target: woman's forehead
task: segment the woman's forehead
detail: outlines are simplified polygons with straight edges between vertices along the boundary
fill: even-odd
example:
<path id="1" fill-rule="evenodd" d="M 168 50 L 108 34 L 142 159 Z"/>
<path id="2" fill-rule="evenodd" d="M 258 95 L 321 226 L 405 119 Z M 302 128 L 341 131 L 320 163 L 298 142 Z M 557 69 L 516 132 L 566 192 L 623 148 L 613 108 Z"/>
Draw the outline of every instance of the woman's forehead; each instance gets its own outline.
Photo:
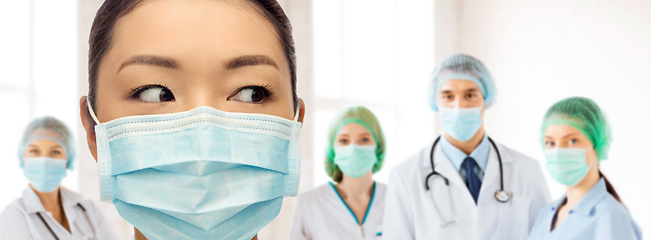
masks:
<path id="1" fill-rule="evenodd" d="M 339 135 L 344 134 L 350 135 L 353 134 L 357 135 L 361 134 L 370 133 L 365 127 L 357 123 L 349 123 L 340 128 Z"/>
<path id="2" fill-rule="evenodd" d="M 561 137 L 567 137 L 571 136 L 580 137 L 585 137 L 581 131 L 571 125 L 560 123 L 556 124 L 552 124 L 548 126 L 547 127 L 545 131 L 545 136 L 548 137 L 552 137 L 556 138 Z"/>
<path id="3" fill-rule="evenodd" d="M 289 67 L 280 41 L 272 24 L 249 4 L 209 0 L 158 0 L 156 1 L 147 1 L 119 20 L 113 30 L 112 46 L 105 59 L 107 64 L 105 70 L 116 72 L 121 63 L 136 55 L 158 55 L 177 59 L 183 66 L 217 68 L 219 64 L 242 55 L 263 55 L 268 56 L 289 74 Z"/>
<path id="4" fill-rule="evenodd" d="M 58 148 L 62 148 L 59 144 L 51 140 L 45 139 L 39 139 L 32 141 L 28 146 L 32 147 L 36 147 L 45 149 Z"/>

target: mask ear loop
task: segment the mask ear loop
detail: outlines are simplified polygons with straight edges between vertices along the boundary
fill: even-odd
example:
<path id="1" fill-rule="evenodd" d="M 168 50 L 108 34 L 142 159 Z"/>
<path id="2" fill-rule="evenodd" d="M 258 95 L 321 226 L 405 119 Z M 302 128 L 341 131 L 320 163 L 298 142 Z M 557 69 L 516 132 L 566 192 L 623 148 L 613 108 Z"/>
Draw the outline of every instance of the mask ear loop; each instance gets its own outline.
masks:
<path id="1" fill-rule="evenodd" d="M 87 97 L 86 101 L 89 112 L 91 116 L 97 125 L 101 124 L 100 123 L 97 117 L 96 116 L 88 98 Z"/>
<path id="2" fill-rule="evenodd" d="M 298 121 L 300 113 L 300 106 L 297 106 L 295 113 L 295 117 L 294 117 L 293 121 L 296 121 L 294 122 Z"/>

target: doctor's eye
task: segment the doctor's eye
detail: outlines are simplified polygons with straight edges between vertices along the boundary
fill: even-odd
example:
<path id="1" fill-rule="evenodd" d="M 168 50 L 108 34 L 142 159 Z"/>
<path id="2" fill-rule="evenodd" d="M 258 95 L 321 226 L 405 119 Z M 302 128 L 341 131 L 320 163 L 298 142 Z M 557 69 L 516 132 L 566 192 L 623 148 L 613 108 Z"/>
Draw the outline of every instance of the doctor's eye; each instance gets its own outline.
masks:
<path id="1" fill-rule="evenodd" d="M 365 137 L 366 138 L 362 138 L 360 141 L 361 143 L 365 143 L 370 142 L 370 139 Z"/>
<path id="2" fill-rule="evenodd" d="M 53 153 L 51 154 L 55 155 L 59 155 L 62 153 L 58 150 L 55 150 L 51 152 Z"/>
<path id="3" fill-rule="evenodd" d="M 143 86 L 133 89 L 130 95 L 133 98 L 139 99 L 145 102 L 163 102 L 174 101 L 175 98 L 170 89 L 164 86 L 156 84 L 148 85 Z"/>
<path id="4" fill-rule="evenodd" d="M 32 149 L 28 152 L 31 154 L 37 154 L 40 152 L 36 149 Z"/>
<path id="5" fill-rule="evenodd" d="M 476 97 L 476 94 L 472 93 L 468 94 L 465 96 L 468 98 L 472 98 Z"/>
<path id="6" fill-rule="evenodd" d="M 338 140 L 339 143 L 346 144 L 348 143 L 348 139 L 342 139 Z"/>
<path id="7" fill-rule="evenodd" d="M 577 139 L 571 139 L 568 143 L 571 145 L 576 144 L 577 143 Z"/>
<path id="8" fill-rule="evenodd" d="M 544 143 L 546 144 L 545 145 L 548 147 L 553 148 L 555 146 L 554 142 L 548 141 Z"/>
<path id="9" fill-rule="evenodd" d="M 227 100 L 232 100 L 241 102 L 254 103 L 261 103 L 265 100 L 269 98 L 273 93 L 269 91 L 269 85 L 265 85 L 263 86 L 248 86 L 238 89 L 233 95 L 229 96 Z"/>

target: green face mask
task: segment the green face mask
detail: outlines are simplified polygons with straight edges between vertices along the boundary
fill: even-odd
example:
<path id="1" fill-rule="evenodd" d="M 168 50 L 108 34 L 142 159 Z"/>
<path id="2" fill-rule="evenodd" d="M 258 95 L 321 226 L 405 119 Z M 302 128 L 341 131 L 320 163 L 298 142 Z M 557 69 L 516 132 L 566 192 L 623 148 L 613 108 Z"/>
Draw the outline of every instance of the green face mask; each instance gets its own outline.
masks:
<path id="1" fill-rule="evenodd" d="M 340 147 L 334 147 L 335 155 L 334 162 L 340 169 L 344 173 L 349 176 L 353 178 L 358 178 L 363 176 L 371 170 L 374 165 L 378 160 L 375 153 L 376 146 L 373 145 L 363 146 L 353 144 L 349 144 L 351 145 Z"/>
<path id="2" fill-rule="evenodd" d="M 570 148 L 555 148 L 553 149 L 545 150 L 546 157 L 547 161 L 545 167 L 556 181 L 567 186 L 574 186 L 580 182 L 587 174 L 591 166 L 588 166 L 586 162 L 586 149 Z"/>

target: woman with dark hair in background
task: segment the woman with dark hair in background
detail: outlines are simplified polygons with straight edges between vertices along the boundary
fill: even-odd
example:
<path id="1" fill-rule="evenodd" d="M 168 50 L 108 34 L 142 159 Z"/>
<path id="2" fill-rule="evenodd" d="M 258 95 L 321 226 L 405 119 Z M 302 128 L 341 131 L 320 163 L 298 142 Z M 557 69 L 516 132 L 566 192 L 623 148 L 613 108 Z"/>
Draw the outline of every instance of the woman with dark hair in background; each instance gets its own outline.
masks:
<path id="1" fill-rule="evenodd" d="M 205 0 L 106 0 L 98 11 L 92 26 L 89 42 L 89 95 L 80 99 L 80 112 L 90 150 L 99 164 L 101 200 L 113 203 L 121 216 L 135 227 L 135 239 L 257 239 L 257 232 L 278 216 L 284 197 L 297 195 L 300 169 L 300 132 L 304 106 L 296 93 L 295 53 L 289 20 L 276 0 L 252 0 L 230 1 Z"/>
<path id="2" fill-rule="evenodd" d="M 629 213 L 622 203 L 616 191 L 599 169 L 600 161 L 607 159 L 611 138 L 610 128 L 599 107 L 590 99 L 578 97 L 571 97 L 563 100 L 553 105 L 546 113 L 541 130 L 541 141 L 547 158 L 546 167 L 552 177 L 558 182 L 566 186 L 567 194 L 559 199 L 542 208 L 528 239 L 642 239 L 641 232 Z"/>

